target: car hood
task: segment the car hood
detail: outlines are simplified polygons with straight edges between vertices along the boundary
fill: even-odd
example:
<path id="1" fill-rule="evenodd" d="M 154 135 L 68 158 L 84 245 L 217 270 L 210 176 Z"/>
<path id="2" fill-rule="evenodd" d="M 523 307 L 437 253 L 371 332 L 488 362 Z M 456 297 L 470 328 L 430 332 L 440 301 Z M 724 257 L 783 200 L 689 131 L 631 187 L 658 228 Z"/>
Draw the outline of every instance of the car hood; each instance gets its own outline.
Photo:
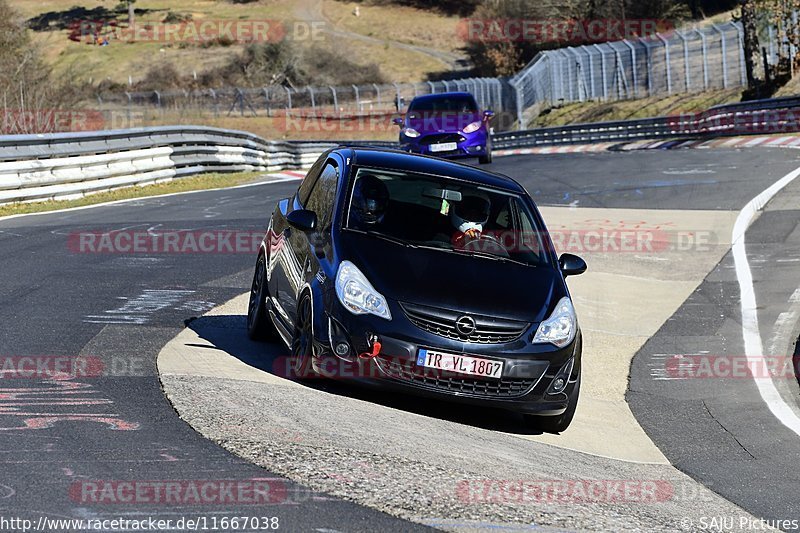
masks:
<path id="1" fill-rule="evenodd" d="M 530 266 L 421 248 L 409 248 L 377 238 L 343 231 L 340 235 L 341 259 L 353 262 L 362 272 L 377 290 L 389 299 L 464 312 L 535 323 L 544 320 L 558 300 L 568 293 L 560 273 L 550 266 Z"/>
<path id="2" fill-rule="evenodd" d="M 412 128 L 423 134 L 445 132 L 452 132 L 461 131 L 468 125 L 474 122 L 481 121 L 483 117 L 478 113 L 439 113 L 435 114 L 426 114 L 422 117 L 409 116 L 406 121 L 407 126 Z"/>

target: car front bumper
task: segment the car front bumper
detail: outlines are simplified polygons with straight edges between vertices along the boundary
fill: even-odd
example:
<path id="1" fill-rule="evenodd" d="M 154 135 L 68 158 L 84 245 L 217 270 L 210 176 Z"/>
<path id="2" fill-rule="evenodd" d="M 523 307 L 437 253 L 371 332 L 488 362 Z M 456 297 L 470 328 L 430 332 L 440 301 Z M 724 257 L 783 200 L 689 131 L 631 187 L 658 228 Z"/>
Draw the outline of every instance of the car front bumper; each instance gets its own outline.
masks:
<path id="1" fill-rule="evenodd" d="M 426 135 L 416 138 L 411 138 L 401 135 L 400 142 L 402 150 L 415 154 L 427 155 L 444 158 L 472 158 L 484 156 L 490 151 L 487 132 L 479 131 L 471 134 L 453 133 L 442 139 L 442 134 Z M 445 151 L 435 151 L 430 147 L 441 142 L 454 142 L 456 146 L 455 150 Z"/>
<path id="2" fill-rule="evenodd" d="M 372 316 L 355 316 L 337 306 L 333 314 L 328 313 L 318 326 L 321 335 L 315 334 L 314 370 L 321 376 L 349 381 L 372 387 L 386 388 L 426 397 L 469 404 L 494 407 L 526 414 L 559 415 L 567 409 L 579 374 L 582 344 L 580 331 L 572 343 L 560 349 L 550 345 L 535 345 L 528 342 L 532 333 L 527 332 L 513 342 L 501 344 L 481 344 L 465 343 L 438 336 L 418 328 L 403 316 L 395 316 L 391 322 Z M 503 362 L 504 368 L 500 380 L 419 367 L 416 363 L 420 349 L 433 349 L 458 355 L 467 355 Z M 571 364 L 568 386 L 561 392 L 550 395 L 549 390 L 556 376 Z M 371 349 L 370 338 L 377 338 L 381 345 L 380 353 L 374 357 L 360 356 Z M 347 355 L 336 355 L 335 346 L 345 343 L 349 348 Z"/>

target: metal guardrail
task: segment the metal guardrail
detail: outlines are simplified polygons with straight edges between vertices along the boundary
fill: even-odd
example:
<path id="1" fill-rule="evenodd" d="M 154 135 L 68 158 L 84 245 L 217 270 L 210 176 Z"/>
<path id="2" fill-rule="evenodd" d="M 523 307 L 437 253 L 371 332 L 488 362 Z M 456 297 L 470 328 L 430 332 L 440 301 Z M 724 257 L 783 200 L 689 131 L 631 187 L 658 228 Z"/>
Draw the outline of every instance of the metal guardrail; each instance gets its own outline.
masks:
<path id="1" fill-rule="evenodd" d="M 701 137 L 800 132 L 800 97 L 787 97 L 714 106 L 705 112 L 662 117 L 569 125 L 495 134 L 493 138 L 493 146 L 497 149 L 507 149 L 564 144 L 575 144 L 601 142 L 627 142 L 640 140 L 688 137 L 695 138 Z"/>
<path id="2" fill-rule="evenodd" d="M 250 133 L 202 127 L 179 126 L 79 133 L 0 136 L 0 203 L 72 198 L 95 192 L 122 187 L 163 182 L 176 178 L 206 172 L 271 171 L 303 168 L 309 166 L 326 150 L 339 144 L 335 142 L 268 141 Z M 349 145 L 393 146 L 393 143 L 351 141 Z"/>
<path id="3" fill-rule="evenodd" d="M 0 203 L 71 198 L 102 190 L 161 182 L 184 176 L 206 172 L 265 171 L 297 169 L 309 166 L 326 150 L 337 145 L 397 147 L 397 143 L 381 141 L 269 141 L 246 132 L 191 126 L 169 127 L 75 133 L 1 136 L 0 141 Z M 627 142 L 646 139 L 687 138 L 765 133 L 786 133 L 800 131 L 800 96 L 716 106 L 702 113 L 598 123 L 590 123 L 495 134 L 492 138 L 495 150 L 564 144 L 607 142 Z"/>

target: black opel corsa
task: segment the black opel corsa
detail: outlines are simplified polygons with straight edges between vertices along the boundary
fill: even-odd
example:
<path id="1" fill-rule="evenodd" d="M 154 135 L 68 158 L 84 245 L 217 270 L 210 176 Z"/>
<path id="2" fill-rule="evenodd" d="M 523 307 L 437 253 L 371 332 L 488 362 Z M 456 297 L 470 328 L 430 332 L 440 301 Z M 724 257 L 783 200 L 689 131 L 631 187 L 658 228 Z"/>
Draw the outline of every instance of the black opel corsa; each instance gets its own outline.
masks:
<path id="1" fill-rule="evenodd" d="M 557 258 L 538 209 L 523 187 L 510 178 L 453 162 L 388 150 L 339 148 L 323 154 L 310 170 L 294 196 L 277 203 L 258 256 L 248 310 L 248 334 L 255 340 L 278 336 L 291 349 L 291 369 L 300 378 L 316 374 L 340 377 L 368 384 L 398 388 L 422 396 L 508 409 L 523 414 L 528 424 L 548 432 L 564 431 L 572 420 L 578 399 L 581 373 L 581 334 L 564 277 L 583 273 L 587 266 L 581 258 L 566 254 Z"/>

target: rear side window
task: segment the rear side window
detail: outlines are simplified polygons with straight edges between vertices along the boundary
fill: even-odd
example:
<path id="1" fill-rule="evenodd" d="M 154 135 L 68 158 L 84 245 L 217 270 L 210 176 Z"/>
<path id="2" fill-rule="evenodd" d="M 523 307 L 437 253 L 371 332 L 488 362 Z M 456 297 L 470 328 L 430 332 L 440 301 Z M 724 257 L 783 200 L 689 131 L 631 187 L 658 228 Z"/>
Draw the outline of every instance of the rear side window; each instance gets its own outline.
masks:
<path id="1" fill-rule="evenodd" d="M 328 162 L 317 179 L 316 183 L 304 205 L 305 208 L 316 213 L 317 217 L 318 225 L 321 231 L 327 231 L 331 225 L 337 189 L 339 174 L 338 169 L 332 162 Z"/>

